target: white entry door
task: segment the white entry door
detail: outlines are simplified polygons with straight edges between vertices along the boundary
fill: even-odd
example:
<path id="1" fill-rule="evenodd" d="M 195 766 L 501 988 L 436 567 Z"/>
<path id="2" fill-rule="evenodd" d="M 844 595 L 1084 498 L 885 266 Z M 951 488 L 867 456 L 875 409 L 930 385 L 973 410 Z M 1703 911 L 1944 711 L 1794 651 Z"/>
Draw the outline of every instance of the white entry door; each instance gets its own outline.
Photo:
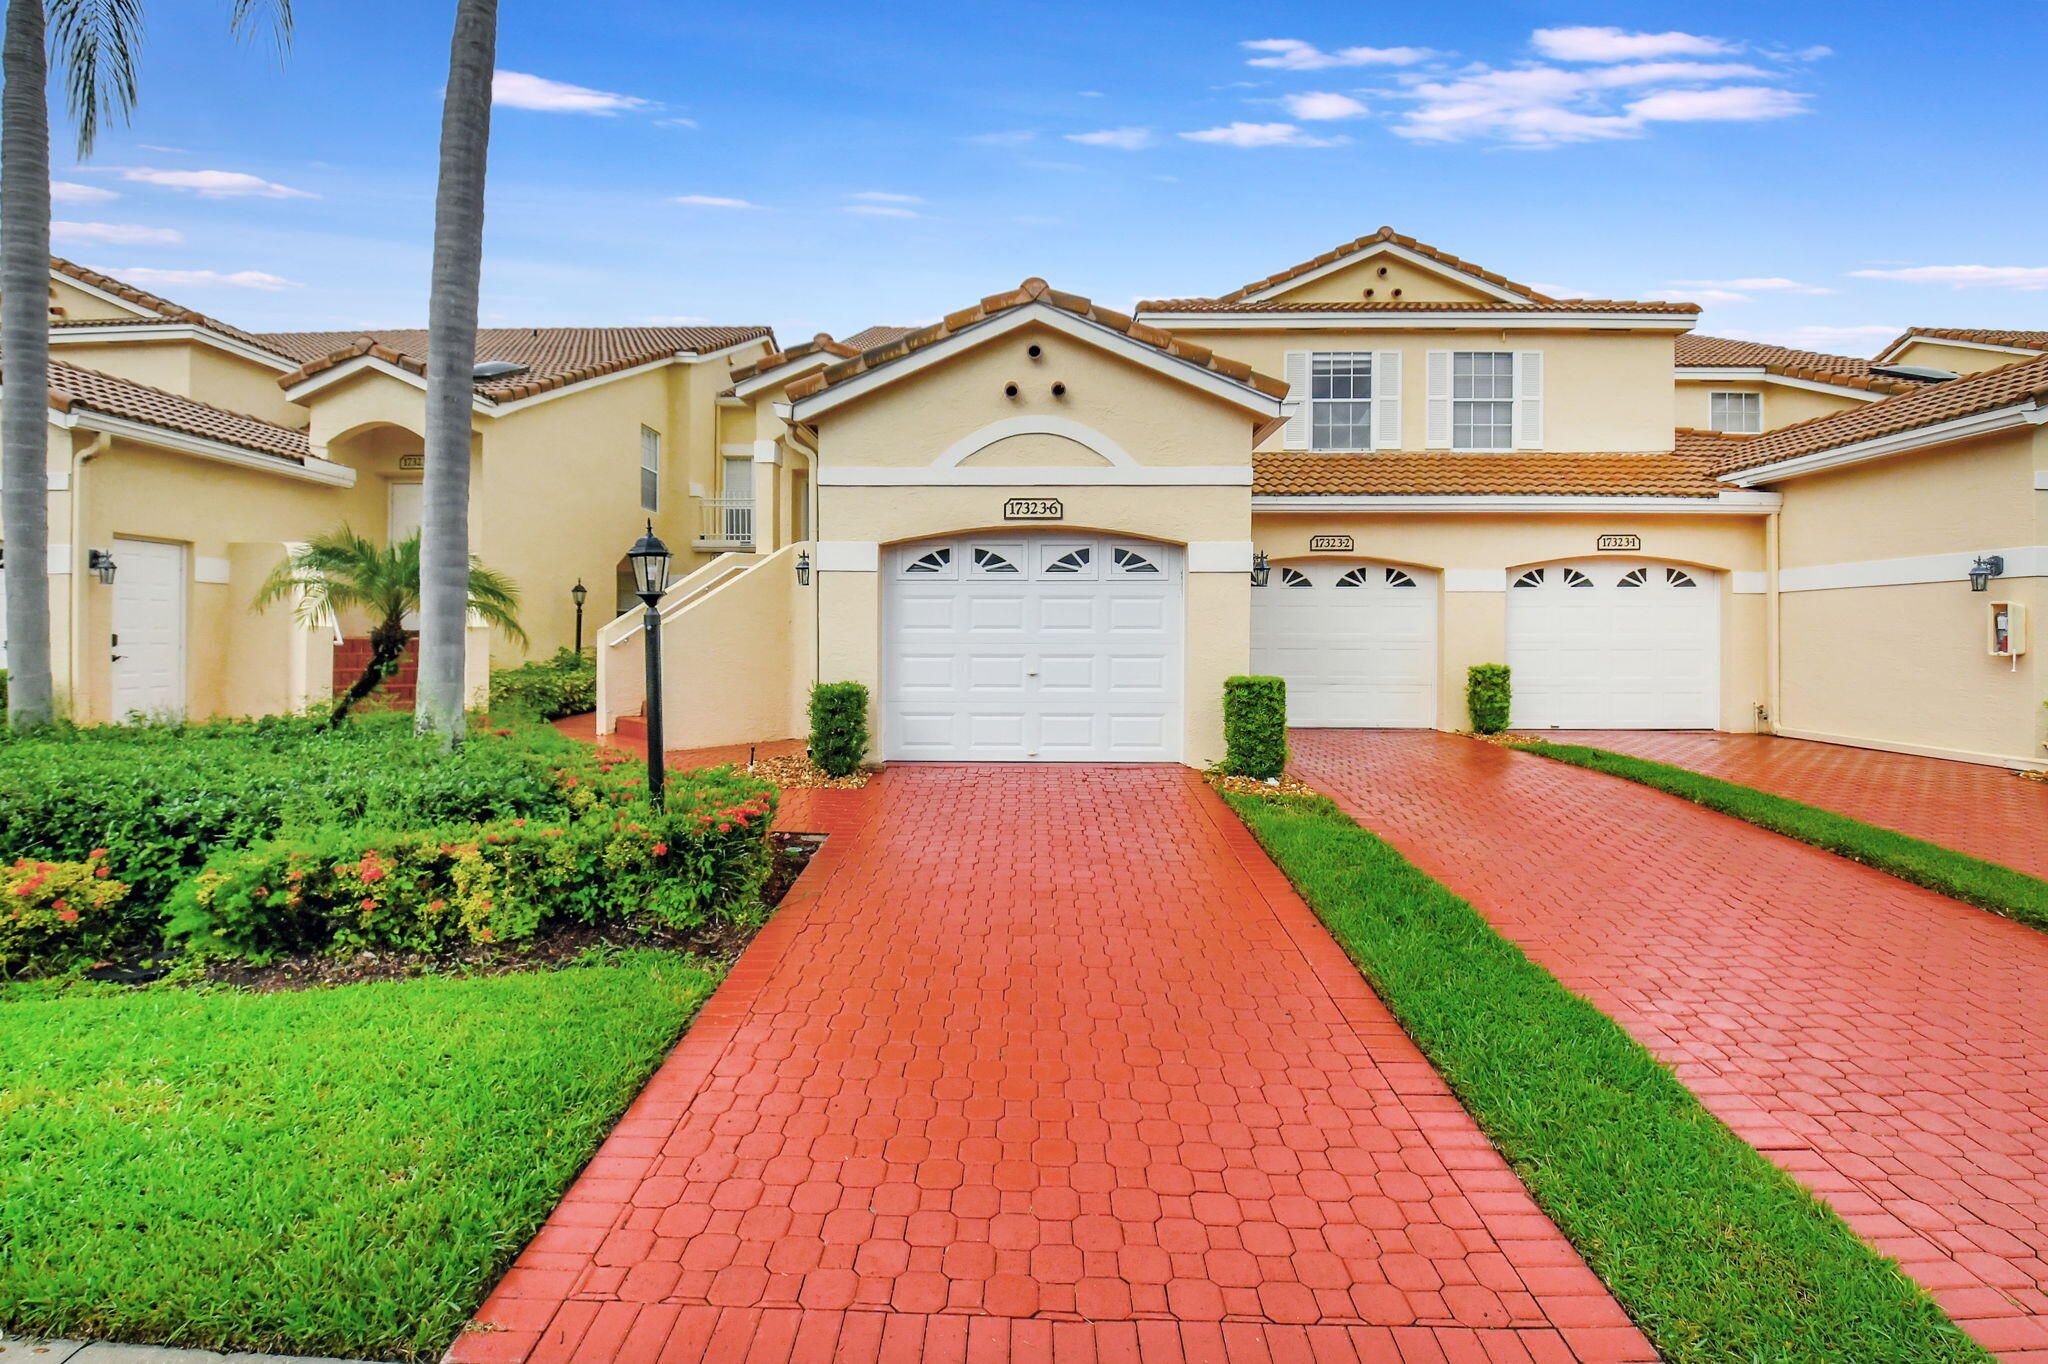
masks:
<path id="1" fill-rule="evenodd" d="M 185 703 L 186 550 L 184 546 L 116 538 L 111 547 L 116 566 L 112 620 L 112 711 L 118 720 L 137 715 L 152 719 L 183 717 Z"/>
<path id="2" fill-rule="evenodd" d="M 1617 729 L 1714 728 L 1719 718 L 1719 593 L 1715 574 L 1696 568 L 1652 562 L 1600 559 L 1547 565 L 1511 573 L 1507 607 L 1507 660 L 1512 670 L 1512 726 L 1518 728 Z"/>
<path id="3" fill-rule="evenodd" d="M 1177 547 L 1115 537 L 1000 533 L 921 542 L 892 548 L 885 558 L 883 748 L 890 759 L 970 761 L 1174 761 L 1181 754 L 1182 556 Z"/>
<path id="4" fill-rule="evenodd" d="M 1266 585 L 1254 591 L 1252 614 L 1253 672 L 1281 677 L 1286 680 L 1289 724 L 1304 727 L 1425 728 L 1435 725 L 1438 599 L 1436 575 L 1420 568 L 1339 560 L 1314 560 L 1274 566 Z"/>

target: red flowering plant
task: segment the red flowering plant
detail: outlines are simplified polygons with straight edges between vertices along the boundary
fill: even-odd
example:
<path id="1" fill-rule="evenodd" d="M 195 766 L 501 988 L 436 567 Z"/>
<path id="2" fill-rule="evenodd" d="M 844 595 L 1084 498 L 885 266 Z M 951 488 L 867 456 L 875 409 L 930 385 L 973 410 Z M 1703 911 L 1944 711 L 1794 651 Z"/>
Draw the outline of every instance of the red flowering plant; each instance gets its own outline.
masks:
<path id="1" fill-rule="evenodd" d="M 0 868 L 0 973 L 13 974 L 25 969 L 61 969 L 82 960 L 89 961 L 105 953 L 112 934 L 114 912 L 127 895 L 130 886 L 107 875 L 104 849 L 94 849 L 84 861 L 56 862 L 23 858 Z"/>

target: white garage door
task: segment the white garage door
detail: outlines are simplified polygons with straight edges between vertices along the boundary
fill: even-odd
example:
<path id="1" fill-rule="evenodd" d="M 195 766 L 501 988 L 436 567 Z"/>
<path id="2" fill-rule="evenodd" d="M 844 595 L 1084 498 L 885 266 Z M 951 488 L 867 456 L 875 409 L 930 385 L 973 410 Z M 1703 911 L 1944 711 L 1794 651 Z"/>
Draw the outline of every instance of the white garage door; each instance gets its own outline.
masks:
<path id="1" fill-rule="evenodd" d="M 891 759 L 953 761 L 1173 761 L 1181 753 L 1182 559 L 1177 547 L 1111 537 L 996 534 L 924 541 L 891 549 L 885 561 L 883 752 Z"/>
<path id="2" fill-rule="evenodd" d="M 1436 575 L 1418 568 L 1335 560 L 1276 565 L 1265 586 L 1254 591 L 1252 618 L 1253 671 L 1286 679 L 1290 724 L 1306 727 L 1417 728 L 1435 724 L 1438 598 Z"/>
<path id="3" fill-rule="evenodd" d="M 1507 606 L 1508 648 L 1513 694 L 1511 722 L 1516 728 L 1714 728 L 1719 712 L 1719 595 L 1713 574 L 1696 568 L 1628 560 L 1587 560 L 1512 571 Z"/>
<path id="4" fill-rule="evenodd" d="M 183 546 L 117 538 L 111 547 L 116 566 L 112 619 L 112 698 L 114 714 L 121 719 L 137 714 L 151 719 L 182 718 L 185 704 L 184 666 L 186 558 Z"/>

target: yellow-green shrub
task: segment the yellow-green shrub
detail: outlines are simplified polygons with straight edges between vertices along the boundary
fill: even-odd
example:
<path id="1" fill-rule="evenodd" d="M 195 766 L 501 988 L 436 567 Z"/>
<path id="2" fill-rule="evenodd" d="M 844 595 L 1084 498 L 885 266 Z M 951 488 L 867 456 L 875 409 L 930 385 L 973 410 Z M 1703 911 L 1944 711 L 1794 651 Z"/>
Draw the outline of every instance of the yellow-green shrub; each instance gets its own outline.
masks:
<path id="1" fill-rule="evenodd" d="M 103 850 L 94 849 L 84 861 L 53 862 L 21 858 L 0 871 L 0 972 L 13 973 L 25 967 L 58 968 L 99 956 L 110 940 L 115 909 L 128 894 L 129 886 L 110 877 Z"/>

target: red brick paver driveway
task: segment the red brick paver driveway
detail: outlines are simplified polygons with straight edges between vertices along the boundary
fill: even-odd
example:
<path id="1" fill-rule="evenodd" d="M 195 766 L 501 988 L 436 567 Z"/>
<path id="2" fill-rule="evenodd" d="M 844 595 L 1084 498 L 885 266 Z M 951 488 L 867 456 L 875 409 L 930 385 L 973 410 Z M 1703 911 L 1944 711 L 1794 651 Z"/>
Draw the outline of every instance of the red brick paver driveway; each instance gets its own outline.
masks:
<path id="1" fill-rule="evenodd" d="M 1668 1062 L 1717 1115 L 1828 1199 L 1855 1229 L 1900 1261 L 1981 1343 L 2014 1359 L 2048 1360 L 2048 942 L 2048 936 L 1634 783 L 1451 735 L 1421 732 L 1296 731 L 1296 772 L 1475 905 L 1497 928 Z"/>
<path id="2" fill-rule="evenodd" d="M 1703 732 L 1587 731 L 1542 733 L 1539 737 L 1557 742 L 1583 744 L 1639 756 L 1764 790 L 2042 877 L 2048 877 L 2048 783 L 2021 779 L 2001 768 L 1771 736 Z"/>
<path id="3" fill-rule="evenodd" d="M 1648 1347 L 1227 809 L 1180 768 L 907 767 L 860 793 L 821 792 L 806 811 L 836 828 L 824 852 L 495 1293 L 451 1354 L 465 1361 L 1061 1360 L 1536 1361 L 1644 1359 Z"/>

